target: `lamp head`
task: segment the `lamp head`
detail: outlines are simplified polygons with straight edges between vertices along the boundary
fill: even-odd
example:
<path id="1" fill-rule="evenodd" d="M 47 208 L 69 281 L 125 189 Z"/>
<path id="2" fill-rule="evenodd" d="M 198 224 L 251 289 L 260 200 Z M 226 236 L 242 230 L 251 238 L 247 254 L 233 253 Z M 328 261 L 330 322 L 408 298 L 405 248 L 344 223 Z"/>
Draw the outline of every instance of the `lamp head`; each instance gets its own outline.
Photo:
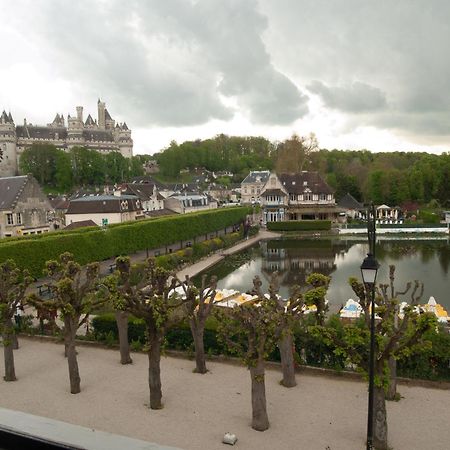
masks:
<path id="1" fill-rule="evenodd" d="M 378 262 L 370 252 L 362 263 L 360 267 L 363 281 L 366 284 L 374 284 L 376 280 L 377 273 L 379 266 Z"/>

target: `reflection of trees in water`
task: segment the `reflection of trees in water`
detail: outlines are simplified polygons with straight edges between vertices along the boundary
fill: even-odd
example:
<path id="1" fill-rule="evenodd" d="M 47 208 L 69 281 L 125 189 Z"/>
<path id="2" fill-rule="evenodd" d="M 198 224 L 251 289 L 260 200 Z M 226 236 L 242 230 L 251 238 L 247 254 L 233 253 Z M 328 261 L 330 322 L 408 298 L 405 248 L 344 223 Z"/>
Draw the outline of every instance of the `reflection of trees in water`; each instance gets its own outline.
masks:
<path id="1" fill-rule="evenodd" d="M 290 287 L 297 284 L 301 287 L 306 287 L 306 278 L 312 273 L 319 273 L 328 276 L 337 268 L 334 263 L 336 255 L 349 248 L 344 242 L 328 240 L 298 240 L 280 240 L 266 241 L 261 243 L 262 261 L 262 274 L 269 282 L 271 273 L 277 271 L 279 275 L 280 285 Z"/>
<path id="2" fill-rule="evenodd" d="M 388 257 L 394 261 L 398 261 L 402 260 L 405 256 L 414 256 L 419 250 L 417 245 L 406 242 L 384 242 L 376 246 L 377 257 L 381 258 Z"/>
<path id="3" fill-rule="evenodd" d="M 450 247 L 448 243 L 444 241 L 420 241 L 416 240 L 411 243 L 407 241 L 395 242 L 383 242 L 377 245 L 377 255 L 380 259 L 383 258 L 388 257 L 394 261 L 400 261 L 405 257 L 418 255 L 422 264 L 427 264 L 436 257 L 438 260 L 442 269 L 446 273 L 448 273 L 450 265 Z"/>
<path id="4" fill-rule="evenodd" d="M 439 263 L 444 273 L 448 273 L 449 272 L 450 262 L 450 245 L 446 245 L 444 244 L 439 247 L 437 251 Z"/>
<path id="5" fill-rule="evenodd" d="M 252 247 L 245 250 L 228 256 L 219 263 L 211 268 L 192 278 L 194 285 L 201 288 L 201 280 L 203 275 L 206 274 L 208 278 L 213 275 L 217 276 L 220 281 L 246 264 L 249 264 L 253 260 L 261 255 L 259 247 Z"/>

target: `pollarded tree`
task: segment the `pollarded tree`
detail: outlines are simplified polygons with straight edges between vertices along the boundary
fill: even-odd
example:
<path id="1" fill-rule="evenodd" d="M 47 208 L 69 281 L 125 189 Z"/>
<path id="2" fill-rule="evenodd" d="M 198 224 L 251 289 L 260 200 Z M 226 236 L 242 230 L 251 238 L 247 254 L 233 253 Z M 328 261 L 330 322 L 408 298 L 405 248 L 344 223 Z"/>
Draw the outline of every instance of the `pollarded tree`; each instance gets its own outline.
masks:
<path id="1" fill-rule="evenodd" d="M 13 347 L 15 331 L 13 324 L 13 318 L 19 305 L 23 305 L 26 289 L 32 280 L 27 271 L 19 269 L 13 260 L 8 260 L 0 264 L 0 330 L 3 342 L 5 371 L 4 381 L 16 381 Z"/>
<path id="2" fill-rule="evenodd" d="M 331 278 L 325 275 L 317 273 L 313 273 L 306 278 L 306 282 L 312 286 L 304 295 L 305 303 L 310 306 L 314 305 L 316 308 L 316 319 L 318 325 L 323 325 L 325 320 L 325 316 L 328 309 L 325 298 L 327 291 Z"/>
<path id="3" fill-rule="evenodd" d="M 411 302 L 409 306 L 403 309 L 403 315 L 399 316 L 397 297 L 382 294 L 387 285 L 380 285 L 376 299 L 375 311 L 377 318 L 375 326 L 375 373 L 373 424 L 373 447 L 380 450 L 388 450 L 388 437 L 385 391 L 389 383 L 389 358 L 398 358 L 409 354 L 419 347 L 429 345 L 423 338 L 424 334 L 436 327 L 436 318 L 430 314 L 418 314 L 414 308 L 423 293 L 423 284 L 416 280 L 411 295 Z M 368 368 L 368 353 L 362 351 L 369 348 L 371 298 L 365 286 L 355 278 L 350 278 L 349 282 L 358 299 L 363 311 L 363 321 L 356 325 L 352 324 L 343 326 L 339 333 L 336 329 L 325 327 L 316 327 L 312 332 L 323 339 L 329 344 L 333 343 L 336 347 L 336 352 L 345 355 L 348 362 L 357 366 L 360 371 L 367 374 Z M 391 272 L 391 276 L 394 276 L 395 267 Z"/>
<path id="4" fill-rule="evenodd" d="M 201 289 L 196 289 L 187 275 L 185 282 L 181 285 L 184 291 L 184 296 L 187 300 L 184 307 L 189 323 L 194 342 L 195 352 L 196 367 L 194 371 L 197 373 L 203 374 L 207 372 L 206 365 L 206 361 L 204 347 L 204 333 L 206 322 L 212 311 L 216 294 L 217 281 L 217 277 L 212 277 L 207 287 L 206 282 L 206 276 L 202 276 L 202 284 Z"/>
<path id="5" fill-rule="evenodd" d="M 65 252 L 59 256 L 58 260 L 46 261 L 46 273 L 51 280 L 47 285 L 51 294 L 51 299 L 45 300 L 33 294 L 28 299 L 29 303 L 41 309 L 47 309 L 51 311 L 57 310 L 64 324 L 63 330 L 65 347 L 65 354 L 68 360 L 70 387 L 70 392 L 75 395 L 81 391 L 80 386 L 81 382 L 76 353 L 75 341 L 77 330 L 88 321 L 90 313 L 105 303 L 104 297 L 98 295 L 100 287 L 98 263 L 88 264 L 84 270 L 73 258 L 72 254 Z"/>
<path id="6" fill-rule="evenodd" d="M 242 358 L 250 372 L 252 389 L 251 388 L 252 410 L 252 428 L 258 431 L 263 431 L 269 428 L 269 422 L 267 413 L 265 387 L 265 360 L 276 344 L 281 312 L 273 299 L 262 295 L 258 297 L 257 304 L 249 302 L 229 308 L 216 309 L 219 323 L 217 331 L 219 338 L 231 352 Z M 261 280 L 256 276 L 253 282 L 255 292 L 261 292 Z"/>
<path id="7" fill-rule="evenodd" d="M 120 361 L 121 364 L 132 364 L 132 359 L 130 353 L 130 347 L 128 337 L 128 322 L 129 312 L 125 310 L 126 305 L 123 297 L 118 289 L 118 285 L 124 285 L 126 282 L 123 277 L 129 276 L 124 273 L 116 272 L 116 273 L 105 278 L 103 282 L 107 289 L 107 294 L 108 301 L 114 310 L 115 312 L 115 316 L 118 332 L 119 341 Z"/>
<path id="8" fill-rule="evenodd" d="M 285 300 L 280 297 L 279 293 L 279 284 L 278 273 L 274 272 L 271 277 L 269 289 L 269 296 L 279 312 L 279 319 L 278 328 L 276 334 L 279 350 L 283 377 L 280 384 L 288 388 L 296 386 L 294 351 L 294 328 L 296 324 L 299 324 L 304 315 L 305 311 L 304 307 L 305 302 L 298 286 L 294 286 L 289 299 Z M 261 290 L 259 283 L 255 287 L 255 292 L 260 298 L 264 295 Z"/>
<path id="9" fill-rule="evenodd" d="M 132 313 L 135 317 L 142 318 L 145 322 L 149 364 L 150 409 L 162 409 L 162 395 L 160 369 L 161 348 L 166 332 L 173 322 L 179 319 L 175 316 L 187 299 L 174 293 L 177 282 L 176 278 L 169 272 L 155 265 L 155 261 L 151 257 L 143 265 L 131 267 L 129 257 L 117 257 L 116 266 L 119 273 L 119 282 L 117 286 L 118 291 L 123 299 L 123 310 Z"/>

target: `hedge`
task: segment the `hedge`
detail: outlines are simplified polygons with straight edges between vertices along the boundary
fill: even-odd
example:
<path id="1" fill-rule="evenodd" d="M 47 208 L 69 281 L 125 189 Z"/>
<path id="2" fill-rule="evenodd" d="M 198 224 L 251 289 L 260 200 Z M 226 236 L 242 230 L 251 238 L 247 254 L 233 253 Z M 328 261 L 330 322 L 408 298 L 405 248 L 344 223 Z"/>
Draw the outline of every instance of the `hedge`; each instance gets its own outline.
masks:
<path id="1" fill-rule="evenodd" d="M 74 256 L 76 261 L 83 265 L 95 261 L 100 261 L 121 255 L 128 255 L 144 249 L 155 249 L 183 241 L 192 240 L 197 237 L 231 226 L 243 221 L 248 212 L 248 208 L 239 207 L 230 209 L 218 209 L 201 212 L 126 223 L 122 225 L 104 229 L 97 228 L 89 231 L 49 234 L 35 239 L 31 238 L 25 238 L 12 241 L 3 241 L 0 245 L 0 263 L 10 258 L 14 259 L 17 265 L 24 269 L 28 269 L 33 276 L 38 278 L 42 276 L 42 272 L 46 261 L 57 258 L 60 254 L 66 251 L 71 252 Z"/>
<path id="2" fill-rule="evenodd" d="M 182 351 L 193 351 L 194 345 L 191 331 L 189 326 L 185 321 L 168 330 L 165 337 L 167 347 L 171 349 Z M 94 339 L 101 341 L 112 339 L 118 343 L 118 331 L 114 313 L 108 313 L 96 316 L 92 320 Z M 224 354 L 225 350 L 217 340 L 215 319 L 211 317 L 207 320 L 204 335 L 205 352 L 212 354 Z M 130 343 L 135 342 L 145 343 L 145 322 L 130 315 L 129 320 L 128 337 Z"/>
<path id="3" fill-rule="evenodd" d="M 310 220 L 296 221 L 267 222 L 267 229 L 273 231 L 314 231 L 331 230 L 331 221 L 327 220 Z"/>
<path id="4" fill-rule="evenodd" d="M 409 356 L 398 361 L 397 370 L 398 376 L 434 380 L 445 380 L 450 381 L 449 365 L 450 361 L 450 335 L 443 330 L 437 332 L 431 331 L 426 334 L 425 338 L 431 342 L 431 347 L 426 349 L 419 349 Z M 296 359 L 307 365 L 342 370 L 346 369 L 345 358 L 338 352 L 333 344 L 327 345 L 303 329 L 295 330 L 294 337 L 296 352 Z M 166 344 L 168 348 L 177 350 L 188 351 L 193 351 L 193 339 L 187 322 L 181 324 L 169 330 L 166 336 Z M 118 333 L 114 314 L 104 314 L 94 317 L 92 321 L 94 337 L 102 342 L 108 337 L 118 342 Z M 225 350 L 217 340 L 216 331 L 217 320 L 213 317 L 209 317 L 205 329 L 205 352 L 212 354 L 227 354 Z M 143 320 L 129 317 L 129 341 L 139 341 L 142 345 L 145 341 L 145 326 Z M 338 327 L 343 325 L 334 315 L 326 326 L 331 327 Z M 269 356 L 268 360 L 280 361 L 279 352 L 276 348 Z"/>

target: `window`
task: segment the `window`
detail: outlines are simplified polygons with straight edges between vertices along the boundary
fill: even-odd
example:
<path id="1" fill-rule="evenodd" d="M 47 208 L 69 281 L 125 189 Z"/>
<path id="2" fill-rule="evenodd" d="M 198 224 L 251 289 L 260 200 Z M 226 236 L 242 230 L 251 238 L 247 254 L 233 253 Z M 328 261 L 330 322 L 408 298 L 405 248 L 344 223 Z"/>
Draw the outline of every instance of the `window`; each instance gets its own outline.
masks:
<path id="1" fill-rule="evenodd" d="M 16 223 L 20 225 L 21 223 L 22 225 L 22 215 L 21 213 L 17 213 L 16 216 Z"/>
<path id="2" fill-rule="evenodd" d="M 13 225 L 13 214 L 11 213 L 7 213 L 6 215 L 7 225 Z"/>
<path id="3" fill-rule="evenodd" d="M 307 201 L 311 201 L 312 199 L 312 195 L 309 193 L 307 193 L 303 195 L 304 200 Z"/>

